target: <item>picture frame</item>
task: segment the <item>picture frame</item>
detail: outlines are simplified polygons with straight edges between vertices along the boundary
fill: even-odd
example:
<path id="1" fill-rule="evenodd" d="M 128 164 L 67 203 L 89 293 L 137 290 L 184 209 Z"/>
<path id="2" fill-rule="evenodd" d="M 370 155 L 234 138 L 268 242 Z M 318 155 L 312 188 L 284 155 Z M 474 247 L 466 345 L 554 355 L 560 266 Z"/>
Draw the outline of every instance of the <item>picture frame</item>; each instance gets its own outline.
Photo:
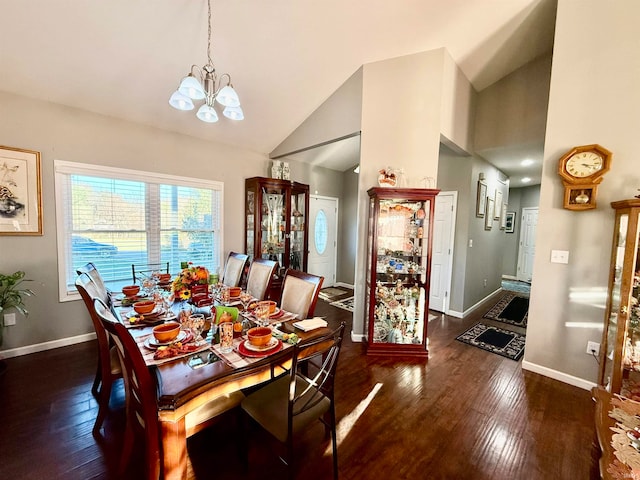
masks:
<path id="1" fill-rule="evenodd" d="M 503 203 L 502 206 L 500 220 L 500 229 L 505 231 L 506 227 L 506 218 L 507 208 L 507 204 Z"/>
<path id="2" fill-rule="evenodd" d="M 487 185 L 482 181 L 478 179 L 477 186 L 477 193 L 476 212 L 476 216 L 480 218 L 484 217 L 486 211 L 487 189 Z"/>
<path id="3" fill-rule="evenodd" d="M 495 198 L 494 215 L 494 219 L 499 220 L 500 220 L 502 212 L 503 196 L 503 194 L 501 190 L 496 189 L 495 192 Z"/>
<path id="4" fill-rule="evenodd" d="M 508 233 L 514 233 L 515 227 L 515 212 L 506 212 L 505 227 L 505 232 Z"/>
<path id="5" fill-rule="evenodd" d="M 494 205 L 495 201 L 494 198 L 486 197 L 486 206 L 485 223 L 485 227 L 484 225 L 485 230 L 491 230 L 494 219 Z"/>
<path id="6" fill-rule="evenodd" d="M 0 235 L 42 235 L 42 204 L 41 181 L 41 159 L 40 152 L 24 149 L 4 146 L 0 146 Z"/>

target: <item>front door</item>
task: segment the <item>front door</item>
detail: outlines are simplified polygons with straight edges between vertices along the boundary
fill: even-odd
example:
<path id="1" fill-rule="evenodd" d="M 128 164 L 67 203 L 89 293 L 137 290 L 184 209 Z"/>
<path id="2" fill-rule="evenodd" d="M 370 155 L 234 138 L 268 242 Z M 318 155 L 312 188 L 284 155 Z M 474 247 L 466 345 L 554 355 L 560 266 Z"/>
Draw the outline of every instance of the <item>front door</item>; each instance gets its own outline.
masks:
<path id="1" fill-rule="evenodd" d="M 517 279 L 521 281 L 532 282 L 533 267 L 535 252 L 535 238 L 538 214 L 538 207 L 533 208 L 522 208 L 520 235 L 518 262 Z"/>
<path id="2" fill-rule="evenodd" d="M 337 246 L 337 216 L 338 198 L 310 195 L 309 200 L 309 240 L 308 273 L 324 277 L 323 288 L 333 286 L 336 278 Z"/>

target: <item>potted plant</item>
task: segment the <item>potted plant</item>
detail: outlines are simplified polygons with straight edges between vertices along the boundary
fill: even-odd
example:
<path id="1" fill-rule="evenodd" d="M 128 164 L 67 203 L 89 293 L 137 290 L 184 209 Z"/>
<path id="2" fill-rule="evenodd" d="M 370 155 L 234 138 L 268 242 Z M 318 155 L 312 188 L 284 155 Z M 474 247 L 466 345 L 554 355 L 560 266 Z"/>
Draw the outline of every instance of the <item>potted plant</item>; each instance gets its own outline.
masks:
<path id="1" fill-rule="evenodd" d="M 2 346 L 4 321 L 4 311 L 13 308 L 27 317 L 28 313 L 23 300 L 25 296 L 34 296 L 34 291 L 23 287 L 22 282 L 29 280 L 24 280 L 25 272 L 18 271 L 12 274 L 8 275 L 0 273 L 0 346 Z"/>

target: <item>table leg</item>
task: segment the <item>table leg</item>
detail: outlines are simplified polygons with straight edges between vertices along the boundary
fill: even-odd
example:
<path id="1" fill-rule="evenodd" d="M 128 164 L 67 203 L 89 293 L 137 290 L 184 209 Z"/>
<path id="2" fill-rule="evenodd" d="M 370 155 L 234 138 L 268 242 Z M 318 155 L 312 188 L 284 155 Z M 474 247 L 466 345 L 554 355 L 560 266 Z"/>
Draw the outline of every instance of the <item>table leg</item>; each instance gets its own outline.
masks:
<path id="1" fill-rule="evenodd" d="M 186 436 L 185 421 L 184 417 L 176 422 L 161 421 L 162 443 L 164 461 L 163 465 L 164 479 L 169 480 L 187 480 L 187 459 Z"/>

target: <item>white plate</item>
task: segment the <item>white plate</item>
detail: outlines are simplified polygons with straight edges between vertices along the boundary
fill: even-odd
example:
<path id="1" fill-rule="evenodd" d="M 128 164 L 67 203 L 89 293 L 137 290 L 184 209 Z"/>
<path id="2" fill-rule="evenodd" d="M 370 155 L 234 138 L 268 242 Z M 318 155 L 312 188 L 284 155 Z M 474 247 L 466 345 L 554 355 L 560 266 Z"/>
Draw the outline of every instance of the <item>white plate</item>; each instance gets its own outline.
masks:
<path id="1" fill-rule="evenodd" d="M 146 346 L 152 349 L 156 349 L 158 347 L 168 345 L 175 342 L 179 342 L 183 340 L 187 337 L 187 332 L 181 330 L 175 340 L 168 342 L 158 342 L 154 336 L 152 335 L 145 340 Z"/>
<path id="2" fill-rule="evenodd" d="M 126 318 L 136 317 L 141 315 L 146 318 L 149 317 L 158 317 L 163 314 L 166 313 L 162 306 L 156 306 L 152 312 L 145 314 L 139 314 L 133 309 L 127 312 L 125 315 Z"/>
<path id="3" fill-rule="evenodd" d="M 252 351 L 259 352 L 265 351 L 273 348 L 278 344 L 278 340 L 276 337 L 272 337 L 270 341 L 267 345 L 261 346 L 256 346 L 250 343 L 249 340 L 245 340 L 244 345 L 244 347 L 248 350 Z"/>

